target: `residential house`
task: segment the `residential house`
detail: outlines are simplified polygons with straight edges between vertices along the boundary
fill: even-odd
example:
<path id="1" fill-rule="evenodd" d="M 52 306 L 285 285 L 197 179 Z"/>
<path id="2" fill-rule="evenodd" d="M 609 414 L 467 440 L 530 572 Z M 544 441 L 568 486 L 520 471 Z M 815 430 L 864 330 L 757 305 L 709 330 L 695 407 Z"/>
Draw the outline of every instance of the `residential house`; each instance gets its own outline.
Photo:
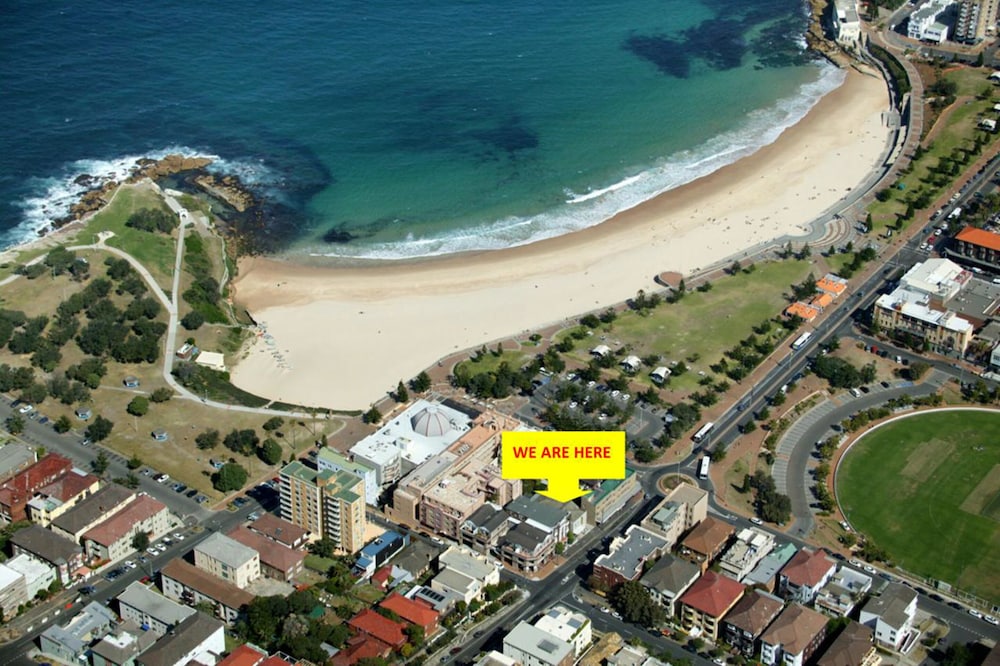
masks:
<path id="1" fill-rule="evenodd" d="M 667 540 L 671 547 L 679 541 L 682 535 L 706 518 L 708 505 L 708 493 L 697 486 L 682 482 L 668 494 L 640 523 L 645 528 L 662 534 Z"/>
<path id="2" fill-rule="evenodd" d="M 280 502 L 282 518 L 302 527 L 313 534 L 332 540 L 338 549 L 347 553 L 355 553 L 363 546 L 366 521 L 364 480 L 350 472 L 329 470 L 318 471 L 298 461 L 293 461 L 280 470 Z"/>
<path id="3" fill-rule="evenodd" d="M 589 619 L 584 614 L 570 610 L 564 606 L 558 605 L 547 611 L 535 621 L 534 626 L 572 645 L 575 657 L 579 658 L 590 648 L 593 638 L 592 625 Z"/>
<path id="4" fill-rule="evenodd" d="M 101 561 L 117 561 L 136 551 L 133 543 L 137 534 L 146 534 L 150 541 L 154 541 L 168 532 L 171 524 L 169 510 L 166 505 L 146 494 L 141 494 L 123 508 L 107 519 L 83 534 L 81 539 L 89 559 Z"/>
<path id="5" fill-rule="evenodd" d="M 39 489 L 55 481 L 70 471 L 73 466 L 69 459 L 58 454 L 49 454 L 0 484 L 0 520 L 9 523 L 28 520 L 27 504 Z"/>
<path id="6" fill-rule="evenodd" d="M 84 533 L 106 520 L 122 509 L 136 497 L 136 493 L 117 484 L 112 483 L 105 486 L 89 497 L 80 502 L 76 506 L 53 519 L 50 525 L 52 531 L 78 544 Z"/>
<path id="7" fill-rule="evenodd" d="M 33 598 L 28 596 L 28 589 L 24 575 L 5 564 L 0 563 L 0 610 L 4 619 L 12 618 L 16 616 L 19 608 Z"/>
<path id="8" fill-rule="evenodd" d="M 281 543 L 269 539 L 261 534 L 250 529 L 244 525 L 239 525 L 228 533 L 228 537 L 252 549 L 258 553 L 261 574 L 266 577 L 287 582 L 291 581 L 302 573 L 306 553 L 291 548 Z"/>
<path id="9" fill-rule="evenodd" d="M 859 620 L 863 624 L 874 630 L 876 641 L 879 645 L 899 651 L 912 632 L 917 606 L 917 593 L 911 588 L 895 582 L 888 584 L 879 596 L 870 598 L 861 610 Z"/>
<path id="10" fill-rule="evenodd" d="M 57 579 L 57 572 L 55 567 L 26 553 L 22 553 L 8 560 L 5 565 L 23 576 L 25 581 L 28 599 L 34 599 L 39 591 L 48 589 Z"/>
<path id="11" fill-rule="evenodd" d="M 171 632 L 159 640 L 136 659 L 137 666 L 173 666 L 184 665 L 194 662 L 213 666 L 225 652 L 224 623 L 199 611 L 184 620 Z"/>
<path id="12" fill-rule="evenodd" d="M 380 607 L 393 612 L 403 620 L 422 629 L 425 637 L 430 637 L 436 633 L 438 628 L 439 613 L 423 601 L 408 598 L 393 592 L 379 604 Z"/>
<path id="13" fill-rule="evenodd" d="M 216 664 L 216 666 L 257 666 L 268 657 L 267 653 L 259 648 L 249 644 L 243 644 L 234 649 L 232 652 Z"/>
<path id="14" fill-rule="evenodd" d="M 775 546 L 774 537 L 769 533 L 757 528 L 744 528 L 739 531 L 735 541 L 725 552 L 719 560 L 720 570 L 736 580 L 740 581 L 756 567 L 759 563 Z"/>
<path id="15" fill-rule="evenodd" d="M 440 555 L 438 559 L 441 570 L 430 582 L 431 589 L 439 593 L 453 595 L 467 603 L 480 597 L 485 586 L 498 584 L 499 580 L 499 569 L 480 555 L 465 548 L 453 546 Z"/>
<path id="16" fill-rule="evenodd" d="M 760 661 L 767 666 L 776 666 L 780 663 L 786 666 L 802 666 L 809 661 L 824 639 L 826 631 L 827 617 L 796 602 L 788 605 L 760 637 L 761 651 Z"/>
<path id="17" fill-rule="evenodd" d="M 401 534 L 390 529 L 377 537 L 361 549 L 357 556 L 355 564 L 355 573 L 367 578 L 373 574 L 376 569 L 402 550 L 411 541 L 408 533 Z"/>
<path id="18" fill-rule="evenodd" d="M 759 637 L 784 608 L 784 600 L 761 590 L 751 590 L 743 596 L 724 618 L 721 627 L 721 636 L 724 641 L 738 650 L 745 658 L 752 659 L 759 650 Z"/>
<path id="19" fill-rule="evenodd" d="M 610 590 L 620 583 L 638 580 L 642 574 L 647 563 L 651 563 L 670 549 L 667 541 L 660 535 L 633 524 L 628 527 L 624 537 L 615 537 L 610 544 L 609 553 L 600 555 L 595 561 L 593 567 L 593 575 L 605 588 Z"/>
<path id="20" fill-rule="evenodd" d="M 196 567 L 232 584 L 241 589 L 245 589 L 261 575 L 260 558 L 256 550 L 220 533 L 214 533 L 194 547 L 194 563 Z"/>
<path id="21" fill-rule="evenodd" d="M 718 638 L 721 619 L 735 606 L 743 594 L 744 586 L 731 578 L 708 570 L 680 598 L 679 603 L 682 625 L 688 633 L 696 636 L 700 635 L 714 641 Z"/>
<path id="22" fill-rule="evenodd" d="M 879 666 L 882 661 L 873 642 L 874 633 L 871 628 L 851 620 L 817 661 L 817 666 Z"/>
<path id="23" fill-rule="evenodd" d="M 90 602 L 64 626 L 53 625 L 44 630 L 39 637 L 39 646 L 42 653 L 53 656 L 65 663 L 72 664 L 83 658 L 90 644 L 106 635 L 117 625 L 118 619 L 112 611 L 97 602 Z"/>
<path id="24" fill-rule="evenodd" d="M 664 554 L 641 579 L 642 585 L 647 588 L 652 599 L 664 608 L 666 615 L 671 618 L 675 616 L 677 611 L 676 602 L 694 583 L 701 576 L 701 570 L 699 566 L 685 559 L 673 557 L 669 554 Z"/>
<path id="25" fill-rule="evenodd" d="M 511 525 L 507 518 L 507 515 L 500 506 L 491 502 L 486 502 L 463 522 L 459 534 L 459 543 L 485 554 L 497 553 L 502 539 L 507 533 Z"/>
<path id="26" fill-rule="evenodd" d="M 353 666 L 363 659 L 374 659 L 379 658 L 388 660 L 392 653 L 392 648 L 383 642 L 366 634 L 362 633 L 351 637 L 341 649 L 329 662 L 333 666 Z"/>
<path id="27" fill-rule="evenodd" d="M 700 565 L 704 571 L 720 555 L 735 532 L 734 526 L 712 516 L 708 516 L 694 527 L 681 543 L 681 555 L 686 558 Z"/>
<path id="28" fill-rule="evenodd" d="M 586 513 L 587 523 L 591 525 L 600 525 L 618 515 L 630 501 L 643 493 L 637 476 L 632 468 L 626 466 L 624 479 L 607 479 L 590 482 L 585 480 L 584 486 L 592 491 L 579 499 L 580 506 Z"/>
<path id="29" fill-rule="evenodd" d="M 175 558 L 162 567 L 160 574 L 160 582 L 164 595 L 171 599 L 191 605 L 207 602 L 215 607 L 216 615 L 228 624 L 238 619 L 244 607 L 252 601 L 253 595 L 228 582 L 222 580 L 179 558 Z"/>
<path id="30" fill-rule="evenodd" d="M 265 512 L 259 518 L 248 525 L 248 529 L 285 546 L 292 549 L 297 549 L 307 543 L 309 536 L 309 531 L 291 522 L 278 517 L 270 513 Z"/>
<path id="31" fill-rule="evenodd" d="M 134 666 L 136 658 L 154 644 L 159 636 L 151 632 L 143 631 L 140 627 L 129 621 L 125 621 L 91 647 L 89 651 L 91 666 Z"/>
<path id="32" fill-rule="evenodd" d="M 871 577 L 848 567 L 842 567 L 819 592 L 815 599 L 815 605 L 818 610 L 824 610 L 835 616 L 848 616 L 856 604 L 871 587 L 872 583 Z"/>
<path id="33" fill-rule="evenodd" d="M 413 579 L 419 578 L 432 567 L 436 565 L 438 557 L 442 550 L 442 547 L 417 539 L 411 541 L 409 545 L 393 558 L 393 567 L 404 570 Z"/>
<path id="34" fill-rule="evenodd" d="M 415 600 L 423 602 L 435 610 L 442 615 L 447 614 L 455 605 L 459 600 L 463 600 L 462 596 L 442 589 L 439 591 L 423 585 L 414 585 L 406 594 L 406 596 Z"/>
<path id="35" fill-rule="evenodd" d="M 125 620 L 132 621 L 138 626 L 159 636 L 164 635 L 181 622 L 195 613 L 194 609 L 178 604 L 138 581 L 134 581 L 120 594 L 116 597 L 119 615 Z"/>
<path id="36" fill-rule="evenodd" d="M 505 655 L 495 650 L 491 650 L 482 654 L 477 661 L 473 663 L 473 666 L 520 666 L 520 662 L 513 658 Z"/>
<path id="37" fill-rule="evenodd" d="M 32 525 L 14 533 L 11 537 L 9 542 L 12 547 L 13 555 L 28 554 L 48 564 L 56 569 L 60 580 L 64 585 L 68 585 L 83 565 L 83 549 L 78 545 L 53 532 L 38 525 Z"/>
<path id="38" fill-rule="evenodd" d="M 820 589 L 829 582 L 836 571 L 836 563 L 822 549 L 814 550 L 803 548 L 795 554 L 781 570 L 778 576 L 778 591 L 780 595 L 789 600 L 804 604 L 812 603 Z"/>
<path id="39" fill-rule="evenodd" d="M 28 502 L 26 508 L 29 520 L 46 527 L 55 519 L 98 491 L 100 484 L 100 480 L 97 476 L 86 473 L 76 468 L 72 469 L 52 482 L 38 489 L 33 497 Z"/>
<path id="40" fill-rule="evenodd" d="M 404 631 L 405 625 L 383 616 L 369 608 L 363 610 L 348 621 L 348 626 L 357 632 L 366 634 L 381 641 L 396 650 L 402 647 L 407 641 L 407 637 Z"/>
<path id="41" fill-rule="evenodd" d="M 797 548 L 792 543 L 786 543 L 777 547 L 770 553 L 762 559 L 760 563 L 741 581 L 748 586 L 758 586 L 770 592 L 777 592 L 778 574 L 797 552 Z"/>
<path id="42" fill-rule="evenodd" d="M 572 666 L 575 660 L 574 645 L 524 621 L 520 621 L 503 639 L 503 654 L 514 659 L 523 666 Z"/>

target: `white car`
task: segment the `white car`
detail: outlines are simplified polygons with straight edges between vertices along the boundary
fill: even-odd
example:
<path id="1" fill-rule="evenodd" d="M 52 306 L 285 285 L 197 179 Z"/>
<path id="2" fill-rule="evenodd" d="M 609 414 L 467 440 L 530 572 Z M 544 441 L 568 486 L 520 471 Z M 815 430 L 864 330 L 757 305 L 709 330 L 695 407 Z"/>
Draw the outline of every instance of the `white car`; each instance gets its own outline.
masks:
<path id="1" fill-rule="evenodd" d="M 752 524 L 757 525 L 763 525 L 763 521 L 759 518 L 755 516 L 749 519 Z"/>
<path id="2" fill-rule="evenodd" d="M 172 534 L 173 538 L 178 541 L 182 541 L 185 539 L 184 535 L 178 532 L 176 532 Z"/>
<path id="3" fill-rule="evenodd" d="M 991 624 L 996 626 L 1000 626 L 1000 620 L 995 617 L 990 615 L 986 615 L 983 619 L 987 622 Z"/>
<path id="4" fill-rule="evenodd" d="M 18 411 L 22 414 L 26 414 L 30 412 L 34 409 L 32 405 L 28 404 L 25 404 L 20 407 Z"/>
<path id="5" fill-rule="evenodd" d="M 861 562 L 856 559 L 850 559 L 848 563 L 854 566 L 858 567 L 862 566 Z"/>
<path id="6" fill-rule="evenodd" d="M 979 611 L 975 609 L 969 609 L 968 611 L 969 615 L 970 615 L 979 619 L 983 619 L 983 614 Z"/>
<path id="7" fill-rule="evenodd" d="M 864 571 L 868 573 L 872 573 L 872 574 L 876 573 L 876 569 L 870 565 L 866 564 L 863 567 Z"/>

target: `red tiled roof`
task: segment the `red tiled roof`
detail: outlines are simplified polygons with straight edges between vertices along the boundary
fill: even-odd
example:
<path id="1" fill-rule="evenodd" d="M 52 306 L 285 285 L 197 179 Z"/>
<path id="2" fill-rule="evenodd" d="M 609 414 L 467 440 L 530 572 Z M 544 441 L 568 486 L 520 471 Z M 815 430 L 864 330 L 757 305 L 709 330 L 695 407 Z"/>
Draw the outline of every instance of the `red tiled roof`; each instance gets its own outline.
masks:
<path id="1" fill-rule="evenodd" d="M 295 524 L 268 513 L 264 514 L 250 525 L 250 529 L 264 535 L 268 538 L 293 547 L 307 536 L 308 531 Z"/>
<path id="2" fill-rule="evenodd" d="M 378 569 L 372 576 L 370 581 L 380 587 L 384 588 L 391 576 L 391 568 L 387 566 Z"/>
<path id="3" fill-rule="evenodd" d="M 696 525 L 682 542 L 682 546 L 702 555 L 714 556 L 735 532 L 734 526 L 724 521 L 717 519 L 712 516 L 708 516 Z"/>
<path id="4" fill-rule="evenodd" d="M 380 603 L 381 607 L 392 611 L 405 620 L 426 629 L 435 625 L 438 619 L 438 613 L 424 603 L 401 596 L 397 593 L 394 593 Z"/>
<path id="5" fill-rule="evenodd" d="M 833 561 L 827 557 L 825 551 L 821 549 L 816 551 L 803 548 L 796 553 L 781 571 L 781 575 L 785 577 L 791 583 L 800 587 L 816 587 L 835 565 Z"/>
<path id="6" fill-rule="evenodd" d="M 344 647 L 334 656 L 330 662 L 333 666 L 352 666 L 362 659 L 378 657 L 387 658 L 391 652 L 391 647 L 379 640 L 366 634 L 362 634 L 350 638 Z"/>
<path id="7" fill-rule="evenodd" d="M 956 240 L 965 242 L 1000 252 L 1000 234 L 993 233 L 982 229 L 971 227 L 966 227 L 956 236 Z"/>
<path id="8" fill-rule="evenodd" d="M 107 547 L 112 545 L 131 532 L 132 528 L 138 523 L 151 517 L 166 509 L 166 505 L 147 495 L 140 495 L 133 500 L 120 511 L 82 535 L 82 540 L 90 540 Z"/>
<path id="9" fill-rule="evenodd" d="M 286 573 L 293 569 L 305 559 L 305 553 L 294 550 L 283 544 L 272 540 L 241 525 L 228 532 L 228 536 L 234 540 L 258 552 L 261 564 Z"/>
<path id="10" fill-rule="evenodd" d="M 99 482 L 99 478 L 94 475 L 85 473 L 81 474 L 71 471 L 58 479 L 38 489 L 36 493 L 65 502 L 71 500 L 90 487 Z"/>
<path id="11" fill-rule="evenodd" d="M 256 666 L 267 657 L 267 654 L 247 645 L 240 645 L 227 656 L 218 662 L 216 666 Z"/>
<path id="12" fill-rule="evenodd" d="M 356 630 L 372 636 L 395 648 L 401 647 L 406 641 L 406 637 L 403 631 L 404 625 L 391 620 L 370 609 L 365 609 L 349 620 L 348 624 Z"/>
<path id="13" fill-rule="evenodd" d="M 17 502 L 26 502 L 41 487 L 52 482 L 57 478 L 70 470 L 73 463 L 67 458 L 58 454 L 49 454 L 20 473 L 3 483 L 0 487 L 0 504 L 9 506 Z"/>
<path id="14" fill-rule="evenodd" d="M 277 656 L 271 656 L 262 662 L 261 666 L 291 666 L 293 665 Z"/>
<path id="15" fill-rule="evenodd" d="M 720 618 L 727 610 L 733 606 L 743 593 L 744 586 L 737 581 L 709 570 L 697 580 L 681 598 L 680 602 L 716 618 Z"/>

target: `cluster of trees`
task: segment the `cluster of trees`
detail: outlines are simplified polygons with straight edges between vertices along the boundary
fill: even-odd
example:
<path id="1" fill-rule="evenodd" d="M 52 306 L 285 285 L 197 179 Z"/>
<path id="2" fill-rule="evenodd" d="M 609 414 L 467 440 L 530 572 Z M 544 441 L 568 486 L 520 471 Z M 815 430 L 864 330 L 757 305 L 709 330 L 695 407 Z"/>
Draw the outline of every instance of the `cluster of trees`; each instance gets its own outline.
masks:
<path id="1" fill-rule="evenodd" d="M 613 589 L 608 597 L 611 603 L 621 615 L 624 621 L 639 624 L 646 627 L 656 628 L 662 625 L 666 618 L 662 607 L 652 599 L 647 588 L 637 581 L 626 581 Z"/>
<path id="2" fill-rule="evenodd" d="M 456 367 L 451 379 L 454 386 L 461 388 L 481 399 L 501 399 L 509 396 L 515 391 L 526 392 L 532 390 L 532 382 L 538 371 L 534 361 L 520 369 L 515 369 L 506 361 L 502 361 L 495 369 L 482 372 L 474 373 L 468 364 L 462 363 Z"/>
<path id="3" fill-rule="evenodd" d="M 877 251 L 870 246 L 854 253 L 851 262 L 842 267 L 838 273 L 843 278 L 848 279 L 861 269 L 867 263 L 877 258 Z"/>
<path id="4" fill-rule="evenodd" d="M 307 616 L 318 603 L 314 593 L 309 590 L 295 591 L 286 597 L 272 596 L 254 598 L 246 608 L 245 619 L 240 620 L 235 627 L 236 632 L 242 639 L 259 646 L 269 652 L 280 650 L 294 657 L 320 663 L 326 662 L 328 656 L 320 645 L 325 642 L 341 648 L 351 634 L 345 623 L 333 625 Z"/>
<path id="5" fill-rule="evenodd" d="M 817 358 L 813 365 L 813 372 L 818 376 L 827 380 L 832 387 L 839 388 L 847 388 L 856 387 L 874 381 L 877 375 L 874 363 L 870 363 L 859 369 L 845 359 L 825 355 Z"/>
<path id="6" fill-rule="evenodd" d="M 133 213 L 126 221 L 126 226 L 132 228 L 152 233 L 159 232 L 166 234 L 170 234 L 176 227 L 178 223 L 176 216 L 162 209 L 156 209 L 144 208 Z"/>
<path id="7" fill-rule="evenodd" d="M 777 524 L 783 524 L 791 518 L 791 505 L 789 496 L 777 492 L 775 483 L 772 477 L 763 470 L 757 470 L 753 475 L 745 474 L 742 492 L 753 490 L 755 499 L 755 507 L 760 519 Z"/>
<path id="8" fill-rule="evenodd" d="M 990 388 L 983 379 L 978 379 L 975 383 L 970 382 L 962 385 L 961 391 L 964 398 L 968 401 L 983 404 L 991 404 L 1000 401 L 1000 389 L 996 388 Z"/>
<path id="9" fill-rule="evenodd" d="M 87 278 L 89 274 L 89 262 L 76 256 L 75 252 L 68 250 L 60 245 L 49 252 L 41 262 L 48 270 L 54 276 L 70 273 L 75 280 L 82 280 Z"/>
<path id="10" fill-rule="evenodd" d="M 641 315 L 646 316 L 653 310 L 661 304 L 662 300 L 659 294 L 655 294 L 647 295 L 645 291 L 640 289 L 637 293 L 635 298 L 628 302 L 629 307 Z"/>
<path id="11" fill-rule="evenodd" d="M 426 371 L 421 371 L 417 376 L 410 380 L 409 385 L 410 389 L 418 393 L 423 393 L 430 389 L 432 384 L 430 377 Z"/>
<path id="12" fill-rule="evenodd" d="M 107 438 L 111 433 L 115 423 L 104 417 L 99 415 L 87 426 L 84 432 L 85 436 L 94 442 L 98 442 Z"/>
<path id="13" fill-rule="evenodd" d="M 246 484 L 248 477 L 247 470 L 237 463 L 232 462 L 228 462 L 212 475 L 211 480 L 215 489 L 225 493 L 240 490 Z"/>
<path id="14" fill-rule="evenodd" d="M 219 283 L 212 275 L 213 270 L 211 261 L 204 246 L 204 242 L 201 236 L 197 234 L 191 234 L 185 241 L 184 262 L 185 268 L 194 278 L 191 286 L 183 292 L 182 297 L 194 311 L 199 313 L 202 322 L 217 323 L 228 323 L 228 318 L 219 303 L 222 296 Z M 188 324 L 194 324 L 197 320 L 188 320 Z"/>

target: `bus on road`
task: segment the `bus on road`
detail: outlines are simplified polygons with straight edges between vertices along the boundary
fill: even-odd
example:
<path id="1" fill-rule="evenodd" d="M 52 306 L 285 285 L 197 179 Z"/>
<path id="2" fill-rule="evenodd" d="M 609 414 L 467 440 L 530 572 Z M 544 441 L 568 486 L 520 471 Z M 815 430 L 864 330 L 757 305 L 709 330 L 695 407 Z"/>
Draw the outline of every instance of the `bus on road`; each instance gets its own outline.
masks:
<path id="1" fill-rule="evenodd" d="M 698 479 L 707 479 L 709 470 L 710 462 L 710 456 L 704 455 L 699 464 L 698 475 Z"/>
<path id="2" fill-rule="evenodd" d="M 792 343 L 791 348 L 794 350 L 798 350 L 802 348 L 808 341 L 812 336 L 812 332 L 804 332 Z"/>
<path id="3" fill-rule="evenodd" d="M 714 427 L 714 423 L 709 422 L 704 425 L 695 433 L 693 437 L 693 442 L 700 443 L 707 438 L 711 431 Z"/>

